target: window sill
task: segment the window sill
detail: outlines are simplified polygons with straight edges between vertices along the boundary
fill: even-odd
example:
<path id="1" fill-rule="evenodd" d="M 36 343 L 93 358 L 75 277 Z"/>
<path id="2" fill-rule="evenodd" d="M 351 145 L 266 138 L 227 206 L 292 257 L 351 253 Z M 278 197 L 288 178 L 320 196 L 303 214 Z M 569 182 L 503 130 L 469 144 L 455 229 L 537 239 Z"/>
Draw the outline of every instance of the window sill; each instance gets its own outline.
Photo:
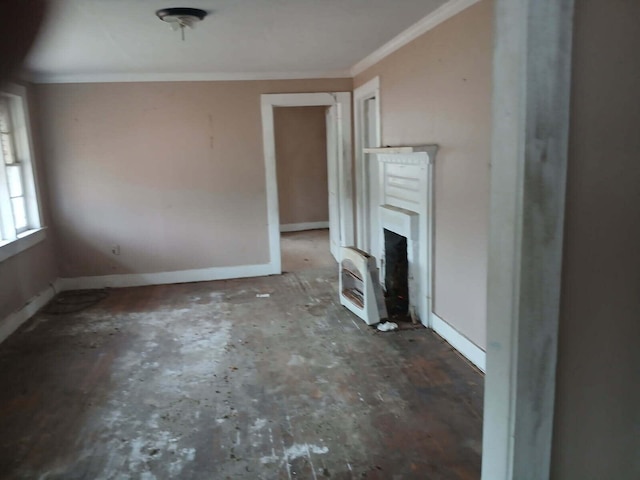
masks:
<path id="1" fill-rule="evenodd" d="M 34 246 L 42 241 L 46 238 L 46 227 L 26 231 L 20 234 L 17 239 L 8 241 L 0 242 L 0 263 Z"/>

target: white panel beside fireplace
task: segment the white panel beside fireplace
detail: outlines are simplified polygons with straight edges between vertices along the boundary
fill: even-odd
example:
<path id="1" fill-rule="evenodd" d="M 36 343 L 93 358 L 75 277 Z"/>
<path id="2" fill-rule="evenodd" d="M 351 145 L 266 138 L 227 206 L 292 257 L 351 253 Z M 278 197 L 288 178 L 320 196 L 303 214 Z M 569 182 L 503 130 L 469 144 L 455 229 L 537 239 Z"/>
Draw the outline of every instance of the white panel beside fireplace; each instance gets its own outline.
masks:
<path id="1" fill-rule="evenodd" d="M 414 308 L 424 326 L 430 326 L 432 306 L 432 290 L 433 180 L 433 166 L 438 145 L 427 145 L 418 147 L 394 147 L 365 149 L 365 153 L 376 154 L 379 165 L 379 223 L 380 227 L 379 238 L 383 239 L 383 227 L 408 238 L 408 256 L 415 257 L 409 260 L 410 274 L 413 278 L 413 289 L 410 282 L 410 306 Z M 384 258 L 384 239 L 379 244 L 379 251 L 370 253 L 378 258 Z"/>

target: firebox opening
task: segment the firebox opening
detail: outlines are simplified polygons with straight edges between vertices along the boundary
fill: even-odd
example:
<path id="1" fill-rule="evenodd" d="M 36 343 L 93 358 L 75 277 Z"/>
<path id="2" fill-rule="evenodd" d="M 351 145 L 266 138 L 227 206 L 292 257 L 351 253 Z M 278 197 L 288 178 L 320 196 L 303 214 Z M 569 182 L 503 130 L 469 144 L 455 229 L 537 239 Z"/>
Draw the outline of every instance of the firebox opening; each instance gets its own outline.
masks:
<path id="1" fill-rule="evenodd" d="M 385 285 L 386 289 L 385 296 L 386 305 L 389 316 L 402 320 L 408 320 L 410 302 L 409 295 L 408 255 L 407 250 L 407 238 L 384 228 L 385 275 Z"/>

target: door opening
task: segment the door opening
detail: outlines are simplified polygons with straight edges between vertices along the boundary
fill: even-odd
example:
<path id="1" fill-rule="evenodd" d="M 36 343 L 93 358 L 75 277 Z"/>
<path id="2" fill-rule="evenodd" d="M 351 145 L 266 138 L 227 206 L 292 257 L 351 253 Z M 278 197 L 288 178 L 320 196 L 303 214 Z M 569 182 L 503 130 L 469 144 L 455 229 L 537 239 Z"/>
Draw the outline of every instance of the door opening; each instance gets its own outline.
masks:
<path id="1" fill-rule="evenodd" d="M 336 261 L 340 261 L 340 247 L 353 244 L 354 235 L 351 175 L 351 95 L 348 91 L 339 93 L 271 94 L 261 96 L 262 109 L 263 140 L 266 176 L 269 243 L 270 259 L 269 264 L 272 275 L 282 273 L 281 228 L 279 201 L 278 174 L 276 158 L 276 144 L 274 118 L 274 110 L 279 107 L 324 107 L 326 111 L 326 136 L 327 194 L 329 238 L 330 251 Z M 289 181 L 280 177 L 280 183 Z"/>
<path id="2" fill-rule="evenodd" d="M 280 241 L 282 268 L 284 272 L 288 272 L 319 268 L 335 267 L 336 261 L 330 252 L 330 237 L 327 138 L 327 106 L 309 106 L 307 107 L 278 107 L 274 109 L 274 118 L 278 199 L 281 237 Z"/>

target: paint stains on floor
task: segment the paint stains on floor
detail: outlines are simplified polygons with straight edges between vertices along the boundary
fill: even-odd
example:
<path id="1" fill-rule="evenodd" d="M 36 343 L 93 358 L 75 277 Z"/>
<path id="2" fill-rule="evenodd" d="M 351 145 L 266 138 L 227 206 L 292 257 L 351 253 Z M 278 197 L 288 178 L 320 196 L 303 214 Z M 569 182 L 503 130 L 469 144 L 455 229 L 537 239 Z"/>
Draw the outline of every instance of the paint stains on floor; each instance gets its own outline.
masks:
<path id="1" fill-rule="evenodd" d="M 3 387 L 0 391 L 0 477 L 11 479 L 325 479 L 479 479 L 483 377 L 438 337 L 425 329 L 378 334 L 337 303 L 337 275 L 332 267 L 264 278 L 111 290 L 107 299 L 85 311 L 66 315 L 37 315 L 0 346 L 0 369 L 3 373 Z"/>

